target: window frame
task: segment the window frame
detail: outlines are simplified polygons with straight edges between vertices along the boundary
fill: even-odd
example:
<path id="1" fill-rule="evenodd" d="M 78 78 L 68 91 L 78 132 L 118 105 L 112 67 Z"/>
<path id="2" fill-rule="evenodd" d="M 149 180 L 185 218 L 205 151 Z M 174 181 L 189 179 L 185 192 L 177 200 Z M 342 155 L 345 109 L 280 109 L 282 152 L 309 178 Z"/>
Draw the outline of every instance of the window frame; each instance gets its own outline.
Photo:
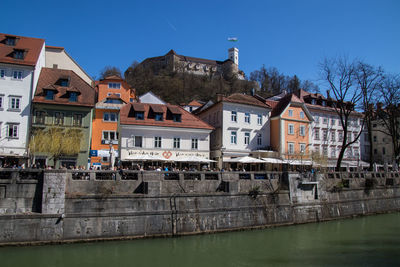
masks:
<path id="1" fill-rule="evenodd" d="M 306 134 L 306 127 L 304 125 L 300 125 L 299 131 L 299 135 L 301 136 L 305 136 Z"/>
<path id="2" fill-rule="evenodd" d="M 244 135 L 244 143 L 245 145 L 249 145 L 250 143 L 250 132 L 245 132 Z"/>
<path id="3" fill-rule="evenodd" d="M 289 155 L 293 155 L 295 151 L 294 142 L 288 142 L 288 146 L 287 151 Z"/>
<path id="4" fill-rule="evenodd" d="M 54 112 L 54 119 L 53 124 L 56 125 L 64 125 L 65 113 L 63 112 L 58 111 Z M 57 118 L 57 115 L 60 115 L 60 118 Z M 60 124 L 60 120 L 61 118 L 61 122 Z"/>
<path id="5" fill-rule="evenodd" d="M 262 125 L 263 117 L 262 119 L 262 114 L 258 114 L 257 117 L 257 123 L 258 125 Z"/>
<path id="6" fill-rule="evenodd" d="M 21 81 L 23 80 L 23 72 L 24 74 L 23 70 L 18 70 L 16 69 L 12 71 L 12 80 L 16 80 Z M 17 73 L 17 75 L 14 74 Z"/>
<path id="7" fill-rule="evenodd" d="M 154 148 L 162 148 L 162 137 L 158 136 L 154 136 Z"/>
<path id="8" fill-rule="evenodd" d="M 259 133 L 257 135 L 257 144 L 258 146 L 262 146 L 262 135 L 263 134 Z"/>
<path id="9" fill-rule="evenodd" d="M 76 127 L 81 127 L 83 122 L 83 114 L 81 113 L 73 113 L 72 120 L 72 125 Z M 76 123 L 77 120 L 80 123 Z"/>
<path id="10" fill-rule="evenodd" d="M 288 134 L 290 135 L 294 135 L 295 131 L 294 128 L 294 124 L 290 124 L 289 122 L 288 127 Z"/>
<path id="11" fill-rule="evenodd" d="M 198 138 L 191 138 L 191 149 L 194 150 L 198 150 Z"/>
<path id="12" fill-rule="evenodd" d="M 6 69 L 2 68 L 0 68 L 0 79 L 5 79 L 6 75 Z"/>
<path id="13" fill-rule="evenodd" d="M 120 89 L 121 87 L 121 83 L 113 82 L 109 82 L 108 84 L 108 88 L 111 89 Z"/>
<path id="14" fill-rule="evenodd" d="M 251 123 L 250 118 L 250 113 L 246 112 L 245 114 L 244 121 L 245 123 L 250 124 Z"/>
<path id="15" fill-rule="evenodd" d="M 236 123 L 237 121 L 237 111 L 231 111 L 231 121 Z"/>
<path id="16" fill-rule="evenodd" d="M 109 122 L 113 123 L 118 122 L 118 113 L 116 112 L 104 112 L 103 115 L 103 122 Z M 111 120 L 112 115 L 113 116 L 115 116 L 115 120 Z M 105 117 L 108 116 L 108 118 L 106 121 Z"/>
<path id="17" fill-rule="evenodd" d="M 9 139 L 19 139 L 19 124 L 17 123 L 7 123 L 7 128 L 6 137 Z M 10 127 L 12 127 L 12 135 L 10 135 Z M 15 133 L 16 131 L 16 135 Z"/>
<path id="18" fill-rule="evenodd" d="M 288 115 L 289 117 L 293 117 L 293 113 L 294 114 L 292 109 L 289 109 L 288 111 Z"/>
<path id="19" fill-rule="evenodd" d="M 231 131 L 231 136 L 230 134 L 231 140 L 230 139 L 231 143 L 232 144 L 237 145 L 237 131 Z"/>
<path id="20" fill-rule="evenodd" d="M 21 108 L 22 96 L 10 95 L 9 98 L 9 106 L 8 111 L 21 111 Z M 15 107 L 12 106 L 14 105 Z"/>
<path id="21" fill-rule="evenodd" d="M 174 137 L 173 140 L 173 148 L 176 149 L 180 149 L 180 144 L 181 138 L 179 137 Z"/>
<path id="22" fill-rule="evenodd" d="M 300 111 L 300 118 L 303 119 L 305 118 L 305 115 L 303 111 Z"/>

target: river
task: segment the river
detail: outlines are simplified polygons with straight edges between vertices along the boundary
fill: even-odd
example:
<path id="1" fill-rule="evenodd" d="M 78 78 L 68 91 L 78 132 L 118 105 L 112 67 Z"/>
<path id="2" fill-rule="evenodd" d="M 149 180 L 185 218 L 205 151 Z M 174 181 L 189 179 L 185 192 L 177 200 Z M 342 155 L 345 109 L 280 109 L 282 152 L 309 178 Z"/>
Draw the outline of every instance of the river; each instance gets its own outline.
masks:
<path id="1" fill-rule="evenodd" d="M 4 267 L 13 266 L 45 267 L 72 266 L 98 267 L 149 266 L 208 266 L 346 266 L 400 266 L 400 213 L 362 217 L 351 219 L 309 224 L 235 232 L 172 238 L 144 239 L 127 241 L 87 243 L 25 247 L 0 247 L 0 266 Z"/>

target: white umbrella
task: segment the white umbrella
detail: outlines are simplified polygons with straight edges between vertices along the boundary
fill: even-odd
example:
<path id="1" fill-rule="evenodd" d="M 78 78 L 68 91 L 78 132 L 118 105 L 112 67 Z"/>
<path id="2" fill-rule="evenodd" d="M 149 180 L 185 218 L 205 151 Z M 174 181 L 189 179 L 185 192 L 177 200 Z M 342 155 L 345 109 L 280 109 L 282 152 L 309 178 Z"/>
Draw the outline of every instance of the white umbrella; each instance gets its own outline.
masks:
<path id="1" fill-rule="evenodd" d="M 125 158 L 125 160 L 136 161 L 160 161 L 165 160 L 160 156 L 156 156 L 145 154 L 141 154 L 137 155 L 130 155 Z"/>
<path id="2" fill-rule="evenodd" d="M 263 159 L 266 163 L 281 164 L 285 162 L 280 159 L 274 158 L 262 158 L 262 161 Z"/>
<path id="3" fill-rule="evenodd" d="M 224 162 L 231 162 L 248 163 L 267 163 L 264 160 L 258 159 L 252 157 L 246 156 L 242 157 L 235 158 L 224 160 Z"/>
<path id="4" fill-rule="evenodd" d="M 175 159 L 176 162 L 208 162 L 206 163 L 211 162 L 217 162 L 213 160 L 212 160 L 199 157 L 194 156 L 191 156 L 187 157 L 183 157 Z"/>

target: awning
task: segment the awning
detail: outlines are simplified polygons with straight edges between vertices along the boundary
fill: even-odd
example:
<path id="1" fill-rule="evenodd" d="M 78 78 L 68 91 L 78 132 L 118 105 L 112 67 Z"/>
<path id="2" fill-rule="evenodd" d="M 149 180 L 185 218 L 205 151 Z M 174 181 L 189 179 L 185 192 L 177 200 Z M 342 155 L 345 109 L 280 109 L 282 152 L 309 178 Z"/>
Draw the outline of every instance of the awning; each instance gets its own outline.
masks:
<path id="1" fill-rule="evenodd" d="M 175 159 L 176 162 L 202 162 L 206 163 L 213 162 L 217 162 L 213 160 L 212 160 L 199 157 L 194 156 L 191 156 L 187 157 L 183 157 Z"/>
<path id="2" fill-rule="evenodd" d="M 267 163 L 277 164 L 281 164 L 286 163 L 280 159 L 274 158 L 262 158 L 262 160 L 263 160 Z"/>
<path id="3" fill-rule="evenodd" d="M 245 156 L 243 157 L 233 158 L 225 160 L 223 161 L 226 162 L 230 162 L 247 163 L 265 163 L 265 161 L 260 159 L 252 158 L 254 157 Z"/>
<path id="4" fill-rule="evenodd" d="M 285 160 L 284 164 L 285 163 L 291 165 L 312 165 L 312 161 L 304 160 Z"/>
<path id="5" fill-rule="evenodd" d="M 166 161 L 168 160 L 160 156 L 156 156 L 145 154 L 141 154 L 139 155 L 131 155 L 126 157 L 125 160 L 134 161 Z"/>

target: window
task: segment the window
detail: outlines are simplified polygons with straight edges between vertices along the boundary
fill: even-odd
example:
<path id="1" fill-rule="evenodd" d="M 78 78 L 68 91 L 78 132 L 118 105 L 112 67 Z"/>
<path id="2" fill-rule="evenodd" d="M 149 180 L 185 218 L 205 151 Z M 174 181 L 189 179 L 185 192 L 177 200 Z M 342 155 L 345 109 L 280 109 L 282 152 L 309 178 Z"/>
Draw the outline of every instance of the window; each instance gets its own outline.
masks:
<path id="1" fill-rule="evenodd" d="M 374 154 L 377 154 L 377 149 L 374 149 Z"/>
<path id="2" fill-rule="evenodd" d="M 135 111 L 135 116 L 136 120 L 144 120 L 144 112 L 139 111 Z"/>
<path id="3" fill-rule="evenodd" d="M 54 91 L 52 90 L 46 90 L 46 94 L 45 99 L 48 100 L 54 100 Z"/>
<path id="4" fill-rule="evenodd" d="M 328 155 L 328 147 L 327 146 L 323 146 L 323 154 L 326 158 Z"/>
<path id="5" fill-rule="evenodd" d="M 305 127 L 306 126 L 302 125 L 300 127 L 300 136 L 305 136 Z"/>
<path id="6" fill-rule="evenodd" d="M 236 122 L 237 122 L 237 112 L 235 111 L 231 111 L 231 121 Z"/>
<path id="7" fill-rule="evenodd" d="M 293 153 L 294 155 L 294 143 L 288 143 L 288 154 L 292 155 Z"/>
<path id="8" fill-rule="evenodd" d="M 46 112 L 42 111 L 36 111 L 35 116 L 35 123 L 38 124 L 45 124 L 45 120 Z"/>
<path id="9" fill-rule="evenodd" d="M 16 42 L 16 37 L 8 36 L 6 38 L 6 45 L 11 46 L 15 46 Z"/>
<path id="10" fill-rule="evenodd" d="M 323 118 L 323 124 L 328 124 L 328 119 L 327 118 Z"/>
<path id="11" fill-rule="evenodd" d="M 118 132 L 114 131 L 103 131 L 102 134 L 102 144 L 109 144 L 110 142 L 115 143 L 118 141 Z"/>
<path id="12" fill-rule="evenodd" d="M 60 79 L 59 82 L 60 86 L 64 87 L 68 87 L 69 81 L 68 79 Z"/>
<path id="13" fill-rule="evenodd" d="M 260 146 L 262 145 L 262 134 L 258 134 L 257 137 L 257 145 Z"/>
<path id="14" fill-rule="evenodd" d="M 181 114 L 173 114 L 172 117 L 174 122 L 181 122 Z"/>
<path id="15" fill-rule="evenodd" d="M 114 95 L 118 97 L 121 97 L 121 94 L 119 93 L 107 93 L 107 95 L 108 97 L 112 95 Z M 132 101 L 131 100 L 131 102 L 132 102 Z"/>
<path id="16" fill-rule="evenodd" d="M 76 92 L 70 92 L 69 99 L 70 102 L 77 102 L 77 96 L 78 96 Z"/>
<path id="17" fill-rule="evenodd" d="M 73 126 L 80 126 L 78 127 L 82 126 L 82 114 L 73 114 Z"/>
<path id="18" fill-rule="evenodd" d="M 258 125 L 262 125 L 262 115 L 260 114 L 258 114 L 257 119 L 257 123 Z"/>
<path id="19" fill-rule="evenodd" d="M 373 136 L 373 141 L 376 142 L 377 140 L 377 136 Z"/>
<path id="20" fill-rule="evenodd" d="M 328 135 L 327 130 L 323 130 L 323 140 L 326 141 L 328 140 L 327 133 Z"/>
<path id="21" fill-rule="evenodd" d="M 288 134 L 293 135 L 294 133 L 294 125 L 292 124 L 288 124 Z"/>
<path id="22" fill-rule="evenodd" d="M 4 109 L 3 108 L 3 101 L 4 95 L 0 95 L 0 110 Z"/>
<path id="23" fill-rule="evenodd" d="M 336 151 L 334 147 L 332 147 L 331 150 L 331 157 L 334 158 L 336 157 Z"/>
<path id="24" fill-rule="evenodd" d="M 155 113 L 155 120 L 158 121 L 163 121 L 163 114 L 161 113 Z"/>
<path id="25" fill-rule="evenodd" d="M 108 113 L 107 112 L 103 114 L 103 121 L 110 122 L 116 122 L 117 120 L 117 113 L 112 112 Z"/>
<path id="26" fill-rule="evenodd" d="M 315 128 L 314 131 L 315 140 L 319 140 L 320 138 L 319 132 L 320 134 L 319 128 Z"/>
<path id="27" fill-rule="evenodd" d="M 382 154 L 385 155 L 386 153 L 385 147 L 382 147 Z"/>
<path id="28" fill-rule="evenodd" d="M 318 124 L 319 124 L 319 116 L 315 116 L 315 123 Z"/>
<path id="29" fill-rule="evenodd" d="M 245 123 L 250 123 L 250 113 L 245 113 Z"/>
<path id="30" fill-rule="evenodd" d="M 332 142 L 336 141 L 336 136 L 335 131 L 331 131 L 331 141 L 334 141 Z"/>
<path id="31" fill-rule="evenodd" d="M 369 142 L 368 133 L 364 133 L 364 140 L 365 142 Z"/>
<path id="32" fill-rule="evenodd" d="M 57 125 L 63 125 L 64 123 L 64 113 L 60 112 L 55 112 L 55 117 L 54 124 Z"/>
<path id="33" fill-rule="evenodd" d="M 335 125 L 336 121 L 335 119 L 331 119 L 331 125 Z"/>
<path id="34" fill-rule="evenodd" d="M 300 113 L 300 118 L 303 119 L 304 119 L 304 112 L 302 110 Z"/>
<path id="35" fill-rule="evenodd" d="M 10 96 L 9 101 L 10 99 L 9 104 L 9 110 L 16 111 L 20 111 L 20 109 L 21 97 L 14 96 Z"/>
<path id="36" fill-rule="evenodd" d="M 160 137 L 154 137 L 154 147 L 157 148 L 161 148 L 162 146 L 162 138 Z"/>
<path id="37" fill-rule="evenodd" d="M 300 153 L 303 153 L 303 155 L 306 151 L 306 145 L 302 143 L 300 145 Z"/>
<path id="38" fill-rule="evenodd" d="M 352 136 L 350 131 L 347 135 L 347 142 L 352 142 Z"/>
<path id="39" fill-rule="evenodd" d="M 3 78 L 4 80 L 5 76 L 5 70 L 4 69 L 0 69 L 0 78 Z"/>
<path id="40" fill-rule="evenodd" d="M 339 131 L 338 136 L 338 141 L 341 142 L 343 141 L 343 132 L 341 131 Z"/>
<path id="41" fill-rule="evenodd" d="M 316 105 L 316 100 L 314 99 L 312 99 L 311 102 L 312 105 Z"/>
<path id="42" fill-rule="evenodd" d="M 193 111 L 193 107 L 189 107 L 189 112 L 192 112 Z"/>
<path id="43" fill-rule="evenodd" d="M 291 117 L 293 117 L 293 110 L 289 110 L 288 112 L 288 116 Z"/>
<path id="44" fill-rule="evenodd" d="M 359 157 L 359 150 L 360 149 L 356 148 L 354 150 L 354 156 Z"/>
<path id="45" fill-rule="evenodd" d="M 353 133 L 353 137 L 354 139 L 352 140 L 356 140 L 358 136 L 358 135 L 359 134 L 355 132 Z"/>
<path id="46" fill-rule="evenodd" d="M 250 141 L 250 133 L 249 132 L 245 132 L 244 139 L 244 144 L 248 145 Z"/>
<path id="47" fill-rule="evenodd" d="M 14 49 L 13 56 L 14 59 L 24 59 L 25 51 L 22 49 Z"/>
<path id="48" fill-rule="evenodd" d="M 347 151 L 347 156 L 350 157 L 354 156 L 353 155 L 353 152 L 351 147 L 349 147 L 348 149 L 347 147 L 346 153 Z"/>
<path id="49" fill-rule="evenodd" d="M 326 106 L 326 101 L 322 101 L 322 106 Z"/>
<path id="50" fill-rule="evenodd" d="M 193 150 L 197 150 L 198 148 L 198 139 L 196 138 L 192 138 L 192 142 L 191 143 L 192 145 L 191 146 Z"/>
<path id="51" fill-rule="evenodd" d="M 131 103 L 134 102 L 134 98 L 130 98 L 130 101 Z"/>
<path id="52" fill-rule="evenodd" d="M 18 139 L 19 129 L 19 125 L 17 124 L 10 124 L 12 123 L 8 124 L 7 135 L 8 138 L 17 139 Z"/>
<path id="53" fill-rule="evenodd" d="M 119 83 L 108 83 L 108 88 L 115 89 L 120 89 L 120 85 L 122 84 Z"/>
<path id="54" fill-rule="evenodd" d="M 180 149 L 180 138 L 174 138 L 173 148 L 178 149 Z"/>
<path id="55" fill-rule="evenodd" d="M 231 144 L 237 144 L 237 132 L 235 131 L 231 131 Z"/>
<path id="56" fill-rule="evenodd" d="M 13 79 L 20 80 L 22 80 L 23 72 L 23 71 L 18 70 L 14 70 L 13 73 Z"/>
<path id="57" fill-rule="evenodd" d="M 143 137 L 141 136 L 134 136 L 133 141 L 134 139 L 134 147 L 142 147 L 143 141 Z"/>

